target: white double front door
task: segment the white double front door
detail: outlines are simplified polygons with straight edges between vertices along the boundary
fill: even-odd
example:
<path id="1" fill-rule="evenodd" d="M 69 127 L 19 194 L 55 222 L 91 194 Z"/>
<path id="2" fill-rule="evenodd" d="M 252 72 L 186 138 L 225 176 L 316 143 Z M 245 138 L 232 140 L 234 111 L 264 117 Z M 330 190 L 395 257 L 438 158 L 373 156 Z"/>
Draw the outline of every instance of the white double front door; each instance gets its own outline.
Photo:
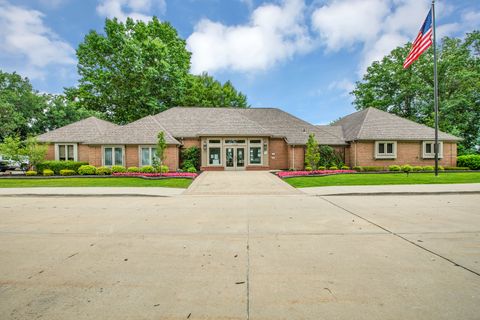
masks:
<path id="1" fill-rule="evenodd" d="M 228 170 L 244 170 L 245 168 L 245 147 L 231 146 L 224 148 L 225 152 L 225 169 Z"/>

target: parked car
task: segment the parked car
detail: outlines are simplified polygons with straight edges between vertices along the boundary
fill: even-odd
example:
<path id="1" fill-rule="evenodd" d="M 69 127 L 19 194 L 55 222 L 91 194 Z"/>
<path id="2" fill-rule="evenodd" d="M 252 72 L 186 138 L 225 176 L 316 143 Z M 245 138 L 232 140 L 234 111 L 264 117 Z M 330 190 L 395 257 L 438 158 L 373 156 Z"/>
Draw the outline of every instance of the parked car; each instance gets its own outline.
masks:
<path id="1" fill-rule="evenodd" d="M 8 162 L 10 161 L 3 160 L 0 160 L 0 172 L 6 172 L 8 170 L 15 170 L 15 166 L 14 166 Z"/>
<path id="2" fill-rule="evenodd" d="M 0 172 L 4 172 L 8 170 L 20 170 L 25 171 L 28 167 L 29 161 L 28 157 L 22 156 L 19 161 L 12 160 L 4 157 L 0 154 Z"/>

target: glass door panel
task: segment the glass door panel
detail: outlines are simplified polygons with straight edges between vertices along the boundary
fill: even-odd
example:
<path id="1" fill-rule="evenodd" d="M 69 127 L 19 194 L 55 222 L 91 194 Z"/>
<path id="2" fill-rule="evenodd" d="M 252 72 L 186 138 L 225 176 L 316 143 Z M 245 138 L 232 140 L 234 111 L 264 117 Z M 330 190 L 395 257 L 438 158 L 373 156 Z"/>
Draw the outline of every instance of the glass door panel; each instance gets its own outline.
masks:
<path id="1" fill-rule="evenodd" d="M 234 148 L 226 148 L 225 164 L 227 168 L 233 168 L 234 166 Z"/>
<path id="2" fill-rule="evenodd" d="M 242 148 L 238 147 L 237 149 L 236 147 L 236 156 L 237 154 L 236 165 L 238 167 L 244 167 L 244 162 L 245 164 L 244 158 L 245 160 L 244 151 L 246 149 Z"/>

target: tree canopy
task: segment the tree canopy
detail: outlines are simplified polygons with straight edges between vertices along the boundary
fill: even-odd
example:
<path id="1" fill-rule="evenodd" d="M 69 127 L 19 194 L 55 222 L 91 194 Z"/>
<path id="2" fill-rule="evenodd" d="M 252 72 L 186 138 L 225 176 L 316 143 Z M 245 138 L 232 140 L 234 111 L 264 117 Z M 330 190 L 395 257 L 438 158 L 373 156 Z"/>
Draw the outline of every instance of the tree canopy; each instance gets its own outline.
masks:
<path id="1" fill-rule="evenodd" d="M 480 145 L 480 31 L 475 31 L 467 34 L 463 39 L 446 37 L 442 39 L 441 43 L 437 50 L 438 58 L 439 108 L 439 129 L 465 139 L 459 143 L 459 153 L 466 153 L 475 151 L 475 146 Z M 403 63 L 412 45 L 410 43 L 395 49 L 380 61 L 376 61 L 368 67 L 362 81 L 358 81 L 355 88 L 352 92 L 356 109 L 360 110 L 369 107 L 375 107 L 432 127 L 434 126 L 433 87 L 433 52 L 432 47 L 428 50 L 406 70 L 403 69 Z"/>
<path id="2" fill-rule="evenodd" d="M 82 107 L 103 113 L 108 119 L 120 124 L 130 122 L 151 114 L 155 114 L 171 107 L 182 105 L 247 107 L 246 97 L 234 89 L 229 81 L 223 85 L 207 75 L 194 76 L 189 73 L 191 53 L 187 51 L 185 42 L 168 22 L 161 22 L 155 17 L 147 23 L 130 19 L 123 23 L 115 19 L 106 19 L 104 30 L 106 34 L 100 34 L 95 31 L 91 31 L 77 49 L 79 81 L 78 87 L 68 89 L 67 94 L 72 101 L 76 101 Z"/>

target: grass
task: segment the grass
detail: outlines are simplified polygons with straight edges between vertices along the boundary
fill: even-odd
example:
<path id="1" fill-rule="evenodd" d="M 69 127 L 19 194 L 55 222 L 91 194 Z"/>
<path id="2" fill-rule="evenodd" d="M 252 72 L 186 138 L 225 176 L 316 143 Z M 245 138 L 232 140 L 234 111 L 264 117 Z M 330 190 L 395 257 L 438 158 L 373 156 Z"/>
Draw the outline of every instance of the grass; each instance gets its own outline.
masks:
<path id="1" fill-rule="evenodd" d="M 134 178 L 86 178 L 42 179 L 0 179 L 0 188 L 16 188 L 39 187 L 158 187 L 181 188 L 187 188 L 193 180 L 192 179 L 180 178 L 150 179 Z"/>
<path id="2" fill-rule="evenodd" d="M 480 183 L 480 172 L 471 172 L 467 173 L 439 173 L 439 177 L 435 177 L 433 173 L 410 173 L 408 176 L 402 173 L 396 174 L 342 174 L 326 176 L 298 177 L 287 178 L 283 180 L 297 188 L 309 187 L 332 186 L 374 185 L 388 185 L 411 184 L 443 184 L 466 183 Z"/>

